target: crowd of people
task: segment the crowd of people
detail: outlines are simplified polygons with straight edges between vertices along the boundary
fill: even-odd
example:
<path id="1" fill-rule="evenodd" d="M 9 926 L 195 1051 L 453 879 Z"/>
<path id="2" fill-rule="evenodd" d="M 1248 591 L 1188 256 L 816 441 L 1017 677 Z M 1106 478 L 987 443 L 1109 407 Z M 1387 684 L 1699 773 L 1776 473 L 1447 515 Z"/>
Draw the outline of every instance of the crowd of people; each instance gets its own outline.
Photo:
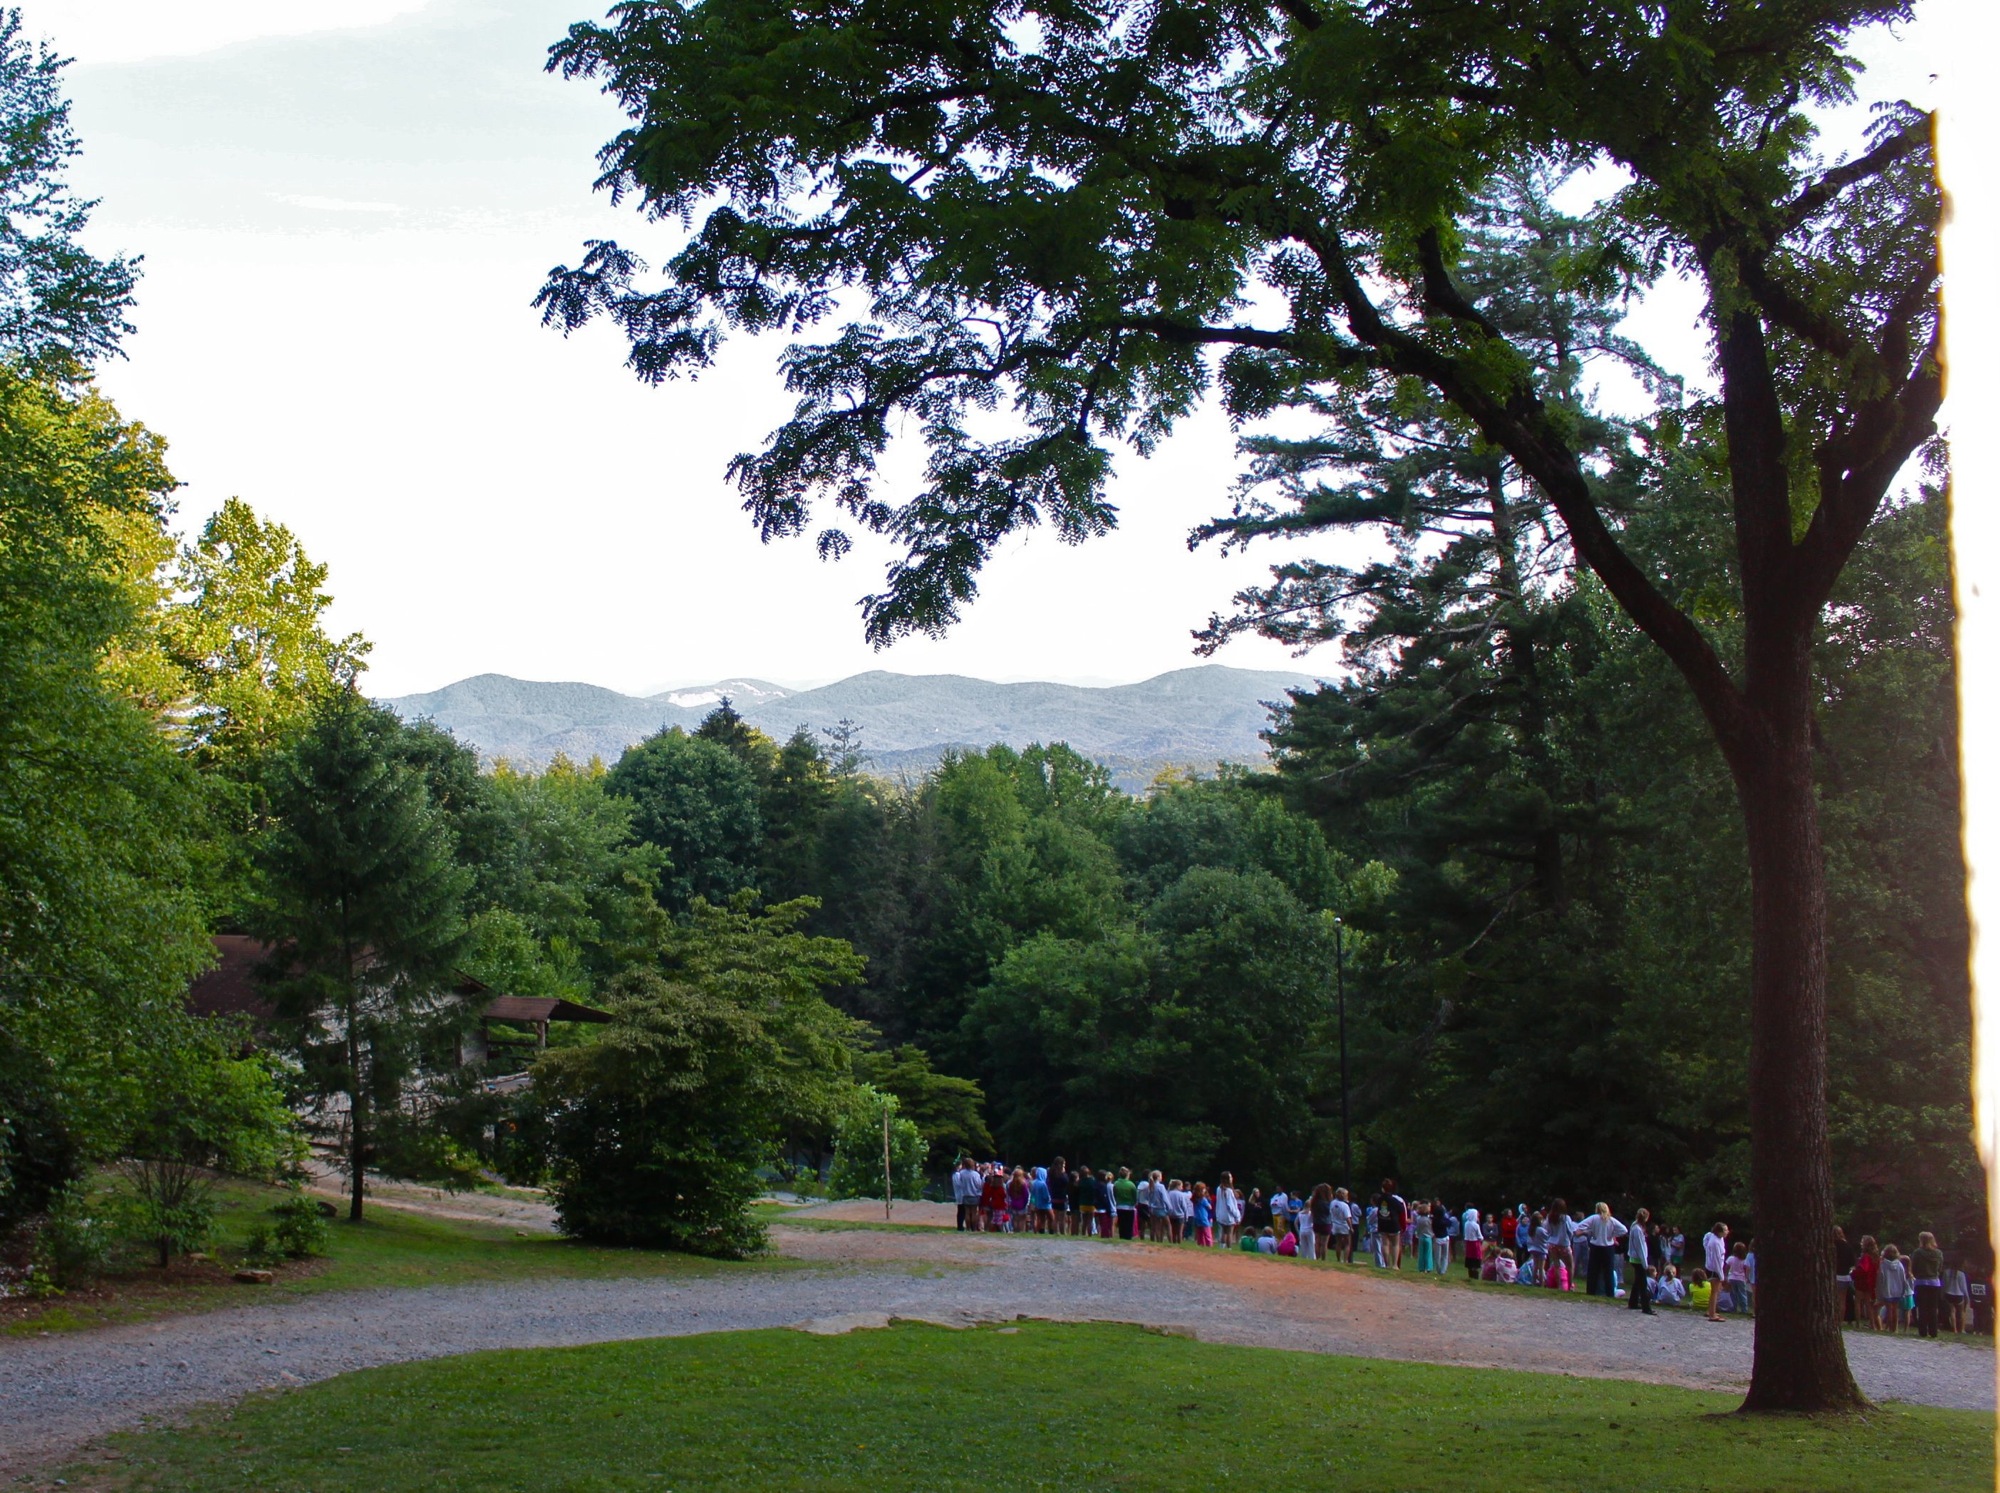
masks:
<path id="1" fill-rule="evenodd" d="M 1047 1166 L 1012 1166 L 963 1158 L 953 1173 L 958 1229 L 1184 1244 L 1352 1264 L 1358 1255 L 1380 1268 L 1446 1274 L 1460 1267 L 1472 1281 L 1598 1294 L 1650 1315 L 1658 1306 L 1691 1307 L 1713 1320 L 1756 1313 L 1757 1241 L 1733 1237 L 1727 1222 L 1716 1221 L 1692 1247 L 1684 1231 L 1640 1208 L 1624 1221 L 1605 1203 L 1574 1210 L 1560 1197 L 1537 1209 L 1525 1203 L 1496 1212 L 1447 1206 L 1441 1199 L 1406 1199 L 1388 1177 L 1364 1203 L 1329 1183 L 1304 1191 L 1240 1189 L 1227 1171 L 1211 1186 L 1151 1172 L 1071 1166 L 1060 1156 Z M 1966 1259 L 1948 1259 L 1927 1231 L 1909 1253 L 1865 1235 L 1853 1246 L 1836 1230 L 1836 1265 L 1846 1321 L 1868 1330 L 1926 1336 L 1992 1330 L 1987 1281 L 1968 1272 Z"/>

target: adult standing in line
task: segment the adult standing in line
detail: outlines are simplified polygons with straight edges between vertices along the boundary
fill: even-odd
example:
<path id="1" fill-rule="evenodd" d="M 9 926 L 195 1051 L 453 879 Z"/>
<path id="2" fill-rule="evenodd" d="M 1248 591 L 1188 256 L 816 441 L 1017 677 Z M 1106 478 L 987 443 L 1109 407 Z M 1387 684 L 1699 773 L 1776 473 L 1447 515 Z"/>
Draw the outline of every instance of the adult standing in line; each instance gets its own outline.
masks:
<path id="1" fill-rule="evenodd" d="M 1718 1221 L 1704 1236 L 1702 1241 L 1705 1270 L 1710 1280 L 1716 1283 L 1716 1288 L 1709 1298 L 1707 1320 L 1720 1322 L 1722 1285 L 1728 1257 L 1728 1244 L 1729 1228 L 1725 1222 Z"/>
<path id="2" fill-rule="evenodd" d="M 1434 1266 L 1434 1222 L 1431 1202 L 1419 1200 L 1414 1203 L 1412 1221 L 1417 1272 L 1421 1274 L 1429 1274 Z"/>
<path id="3" fill-rule="evenodd" d="M 1640 1310 L 1647 1315 L 1655 1315 L 1649 1269 L 1651 1262 L 1650 1211 L 1642 1206 L 1635 1214 L 1634 1221 L 1626 1236 L 1626 1257 L 1628 1264 L 1628 1308 Z"/>
<path id="4" fill-rule="evenodd" d="M 1092 1237 L 1096 1234 L 1100 1184 L 1088 1166 L 1080 1164 L 1071 1181 L 1074 1206 L 1072 1230 L 1078 1237 Z"/>
<path id="5" fill-rule="evenodd" d="M 1316 1258 L 1322 1260 L 1329 1258 L 1334 1241 L 1334 1191 L 1330 1184 L 1322 1182 L 1315 1187 L 1311 1195 L 1310 1208 L 1316 1244 Z"/>
<path id="6" fill-rule="evenodd" d="M 1052 1218 L 1052 1232 L 1058 1235 L 1066 1235 L 1072 1232 L 1070 1225 L 1071 1209 L 1071 1177 L 1064 1158 L 1059 1155 L 1048 1169 L 1049 1204 Z"/>
<path id="7" fill-rule="evenodd" d="M 1467 1206 L 1460 1222 L 1460 1234 L 1463 1256 L 1469 1279 L 1475 1281 L 1481 1278 L 1485 1249 L 1486 1232 L 1482 1225 L 1479 1211 L 1476 1206 Z"/>
<path id="8" fill-rule="evenodd" d="M 1109 1168 L 1099 1172 L 1099 1206 L 1098 1223 L 1101 1236 L 1107 1239 L 1117 1238 L 1117 1179 Z"/>
<path id="9" fill-rule="evenodd" d="M 1382 1182 L 1381 1197 L 1377 1217 L 1378 1234 L 1388 1258 L 1382 1262 L 1388 1268 L 1402 1270 L 1403 1230 L 1409 1218 L 1409 1205 L 1395 1190 L 1394 1179 L 1385 1177 Z"/>
<path id="10" fill-rule="evenodd" d="M 1347 1189 L 1343 1187 L 1334 1191 L 1329 1212 L 1330 1220 L 1332 1255 L 1336 1261 L 1351 1265 L 1353 1261 L 1355 1218 L 1355 1211 Z"/>
<path id="11" fill-rule="evenodd" d="M 1939 1318 L 1943 1291 L 1944 1257 L 1932 1232 L 1919 1232 L 1917 1248 L 1910 1255 L 1910 1273 L 1914 1281 L 1918 1336 L 1936 1339 L 1939 1334 Z"/>
<path id="12" fill-rule="evenodd" d="M 1461 1223 L 1457 1212 L 1449 1208 L 1441 1198 L 1433 1202 L 1433 1222 L 1435 1265 L 1438 1275 L 1449 1274 L 1455 1242 L 1459 1239 Z"/>
<path id="13" fill-rule="evenodd" d="M 1214 1198 L 1216 1221 L 1220 1229 L 1223 1248 L 1234 1249 L 1238 1243 L 1244 1218 L 1244 1202 L 1242 1194 L 1236 1189 L 1232 1173 L 1224 1171 L 1220 1175 Z"/>
<path id="14" fill-rule="evenodd" d="M 977 1167 L 969 1155 L 962 1155 L 953 1176 L 953 1194 L 956 1207 L 956 1229 L 961 1232 L 976 1230 L 978 1226 L 979 1199 L 982 1183 Z"/>
<path id="15" fill-rule="evenodd" d="M 1138 1188 L 1131 1177 L 1129 1166 L 1120 1166 L 1112 1188 L 1112 1201 L 1116 1224 L 1116 1237 L 1121 1240 L 1132 1241 L 1138 1238 L 1137 1223 Z"/>
<path id="16" fill-rule="evenodd" d="M 1317 1242 L 1311 1195 L 1304 1195 L 1294 1192 L 1291 1196 L 1291 1208 L 1295 1210 L 1293 1224 L 1298 1258 L 1311 1261 L 1317 1258 Z"/>
<path id="17" fill-rule="evenodd" d="M 1585 1236 L 1588 1248 L 1587 1275 L 1587 1294 L 1615 1299 L 1615 1288 L 1612 1265 L 1617 1246 L 1629 1235 L 1629 1231 L 1613 1216 L 1607 1203 L 1599 1202 L 1587 1223 Z"/>
<path id="18" fill-rule="evenodd" d="M 1272 1227 L 1272 1211 L 1270 1203 L 1265 1199 L 1260 1188 L 1253 1187 L 1243 1203 L 1243 1223 L 1245 1231 L 1253 1237 L 1260 1237 L 1263 1230 Z"/>

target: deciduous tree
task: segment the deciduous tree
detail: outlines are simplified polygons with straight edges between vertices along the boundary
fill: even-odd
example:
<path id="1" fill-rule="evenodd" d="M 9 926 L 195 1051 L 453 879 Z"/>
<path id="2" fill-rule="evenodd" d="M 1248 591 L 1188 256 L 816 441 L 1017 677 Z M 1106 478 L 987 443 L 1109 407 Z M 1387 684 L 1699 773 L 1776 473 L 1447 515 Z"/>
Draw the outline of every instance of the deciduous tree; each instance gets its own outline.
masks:
<path id="1" fill-rule="evenodd" d="M 1758 0 L 1675 8 L 1641 0 L 1540 0 L 1513 6 L 1370 0 L 965 5 L 903 0 L 631 0 L 556 46 L 551 66 L 602 82 L 632 122 L 603 152 L 603 181 L 657 219 L 700 219 L 656 288 L 633 252 L 605 241 L 548 279 L 541 305 L 564 327 L 608 314 L 630 335 L 633 368 L 651 380 L 708 363 L 724 330 L 840 325 L 784 359 L 799 406 L 766 447 L 731 468 L 766 536 L 807 532 L 822 498 L 849 516 L 819 530 L 822 553 L 847 550 L 846 520 L 890 537 L 903 552 L 863 611 L 873 639 L 949 626 L 1005 536 L 1039 522 L 1076 541 L 1109 528 L 1109 441 L 1150 448 L 1202 398 L 1217 350 L 1229 410 L 1250 420 L 1339 389 L 1404 380 L 1433 390 L 1519 465 L 1557 514 L 1569 545 L 1685 679 L 1732 771 L 1748 830 L 1753 904 L 1750 1097 L 1760 1258 L 1758 1348 L 1747 1408 L 1820 1410 L 1858 1404 L 1834 1313 L 1827 1106 L 1826 893 L 1811 762 L 1811 652 L 1819 616 L 1848 557 L 1911 456 L 1932 439 L 1940 397 L 1930 120 L 1904 106 L 1883 114 L 1865 152 L 1829 166 L 1814 153 L 1810 108 L 1852 96 L 1847 39 L 1859 27 L 1908 15 L 1906 0 Z M 1467 226 L 1501 171 L 1599 165 L 1620 183 L 1603 207 L 1631 246 L 1635 282 L 1677 266 L 1703 287 L 1716 363 L 1744 642 L 1735 668 L 1678 590 L 1621 542 L 1622 518 L 1563 398 L 1459 272 Z M 900 503 L 878 494 L 876 469 L 896 423 L 908 419 L 929 450 L 919 492 Z M 1004 403 L 1017 418 L 1011 431 L 983 418 Z"/>

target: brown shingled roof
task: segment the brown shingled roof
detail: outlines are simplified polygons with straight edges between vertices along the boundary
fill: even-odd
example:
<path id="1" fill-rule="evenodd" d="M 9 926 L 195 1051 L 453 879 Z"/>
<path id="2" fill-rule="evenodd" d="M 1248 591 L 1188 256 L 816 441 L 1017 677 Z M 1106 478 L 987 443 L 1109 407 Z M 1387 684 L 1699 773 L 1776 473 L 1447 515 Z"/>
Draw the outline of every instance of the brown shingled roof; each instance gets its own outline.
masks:
<path id="1" fill-rule="evenodd" d="M 269 959 L 274 946 L 246 935 L 220 934 L 211 938 L 219 963 L 191 981 L 186 998 L 188 1009 L 196 1015 L 213 1017 L 247 1015 L 260 1027 L 268 1023 L 275 1014 L 275 1007 L 257 977 L 258 968 Z M 530 1001 L 530 1005 L 560 1005 L 587 1015 L 511 1016 L 496 1019 L 521 1020 L 603 1020 L 600 1014 L 566 1002 Z M 470 997 L 491 993 L 488 986 L 461 972 L 454 989 L 457 994 Z M 512 997 L 500 997 L 502 1001 L 518 1000 Z"/>
<path id="2" fill-rule="evenodd" d="M 482 1011 L 482 1019 L 508 1022 L 535 1023 L 550 1021 L 590 1022 L 608 1022 L 613 1018 L 607 1013 L 561 999 L 498 996 Z"/>
<path id="3" fill-rule="evenodd" d="M 269 956 L 271 946 L 244 935 L 216 935 L 212 941 L 220 962 L 191 982 L 186 999 L 190 1012 L 208 1017 L 247 1015 L 260 1025 L 269 1021 L 276 1011 L 255 977 L 256 968 Z"/>

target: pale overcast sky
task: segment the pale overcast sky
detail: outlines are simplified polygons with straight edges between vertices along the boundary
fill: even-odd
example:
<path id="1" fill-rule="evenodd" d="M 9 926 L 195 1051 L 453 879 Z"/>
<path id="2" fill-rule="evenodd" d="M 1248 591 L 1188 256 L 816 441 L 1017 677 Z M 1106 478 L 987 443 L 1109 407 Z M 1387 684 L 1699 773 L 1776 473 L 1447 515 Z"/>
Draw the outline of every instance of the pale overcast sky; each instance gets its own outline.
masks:
<path id="1" fill-rule="evenodd" d="M 565 340 L 540 328 L 529 302 L 551 264 L 575 261 L 585 237 L 615 236 L 657 259 L 661 236 L 591 193 L 594 153 L 620 121 L 593 89 L 542 74 L 544 50 L 594 0 L 26 0 L 26 25 L 78 60 L 67 76 L 85 149 L 78 185 L 101 199 L 92 234 L 97 248 L 145 254 L 135 338 L 101 380 L 123 410 L 168 437 L 187 530 L 232 494 L 292 527 L 331 569 L 338 628 L 359 628 L 375 642 L 370 689 L 403 694 L 485 671 L 647 690 L 745 673 L 796 684 L 874 668 L 1095 682 L 1133 680 L 1193 662 L 1188 634 L 1279 553 L 1229 559 L 1185 550 L 1187 529 L 1224 507 L 1235 466 L 1231 433 L 1210 411 L 1149 462 L 1123 460 L 1114 490 L 1124 521 L 1115 535 L 1071 549 L 1042 533 L 1015 544 L 989 569 L 982 595 L 953 635 L 874 653 L 862 644 L 856 599 L 878 585 L 883 551 L 863 543 L 839 565 L 820 564 L 806 542 L 761 546 L 722 475 L 729 456 L 756 446 L 791 406 L 772 371 L 776 345 L 737 340 L 703 381 L 644 389 L 623 369 L 623 345 L 607 330 Z M 1929 64 L 1920 34 L 1873 44 L 1870 94 L 1921 95 Z M 1640 332 L 1699 362 L 1684 299 L 1647 309 Z M 1330 649 L 1303 661 L 1255 639 L 1230 645 L 1223 663 L 1330 671 Z"/>

